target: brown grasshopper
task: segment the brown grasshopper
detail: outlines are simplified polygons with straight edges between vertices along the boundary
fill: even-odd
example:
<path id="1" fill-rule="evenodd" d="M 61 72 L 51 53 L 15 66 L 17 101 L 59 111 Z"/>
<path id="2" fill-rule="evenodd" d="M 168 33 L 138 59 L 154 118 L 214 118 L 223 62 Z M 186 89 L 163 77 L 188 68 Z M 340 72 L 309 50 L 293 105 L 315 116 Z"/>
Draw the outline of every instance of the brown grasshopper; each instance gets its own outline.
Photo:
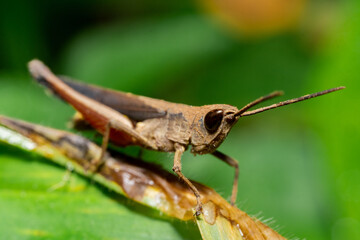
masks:
<path id="1" fill-rule="evenodd" d="M 148 149 L 166 152 L 175 152 L 173 170 L 186 184 L 193 192 L 197 199 L 196 216 L 201 213 L 202 207 L 200 194 L 196 187 L 181 173 L 181 156 L 190 144 L 192 154 L 205 154 L 209 153 L 235 168 L 235 174 L 231 198 L 231 205 L 236 201 L 239 170 L 237 161 L 230 157 L 216 150 L 226 137 L 233 125 L 242 117 L 256 114 L 268 110 L 319 96 L 345 88 L 339 87 L 308 95 L 274 104 L 254 110 L 247 111 L 252 107 L 266 100 L 282 95 L 282 91 L 276 91 L 268 95 L 259 98 L 240 109 L 230 105 L 219 104 L 200 106 L 192 106 L 165 101 L 102 88 L 77 82 L 56 76 L 40 60 L 32 60 L 29 64 L 29 69 L 32 75 L 36 80 L 62 99 L 72 105 L 89 125 L 103 135 L 102 152 L 99 158 L 92 162 L 97 165 L 102 162 L 109 140 L 115 144 L 121 146 L 138 145 Z"/>

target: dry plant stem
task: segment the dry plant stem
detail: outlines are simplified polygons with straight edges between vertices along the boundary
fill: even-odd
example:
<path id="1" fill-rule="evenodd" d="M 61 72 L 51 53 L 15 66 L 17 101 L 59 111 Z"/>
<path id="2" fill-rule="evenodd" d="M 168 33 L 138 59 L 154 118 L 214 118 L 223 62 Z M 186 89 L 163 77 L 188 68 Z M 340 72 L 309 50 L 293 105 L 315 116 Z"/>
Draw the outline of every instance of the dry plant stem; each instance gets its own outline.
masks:
<path id="1" fill-rule="evenodd" d="M 216 151 L 212 153 L 214 156 L 223 161 L 229 165 L 235 168 L 235 172 L 233 185 L 231 199 L 230 201 L 231 205 L 234 205 L 236 201 L 238 188 L 238 187 L 239 167 L 238 162 L 234 159 L 218 151 Z"/>
<path id="2" fill-rule="evenodd" d="M 181 171 L 181 157 L 184 151 L 185 151 L 185 147 L 179 144 L 177 144 L 175 145 L 176 149 L 174 157 L 174 162 L 172 170 L 177 174 L 179 178 L 185 182 L 188 187 L 192 190 L 196 198 L 197 204 L 195 211 L 196 209 L 196 211 L 195 215 L 198 216 L 201 214 L 202 208 L 201 198 L 200 194 L 198 190 L 189 179 L 184 176 Z"/>

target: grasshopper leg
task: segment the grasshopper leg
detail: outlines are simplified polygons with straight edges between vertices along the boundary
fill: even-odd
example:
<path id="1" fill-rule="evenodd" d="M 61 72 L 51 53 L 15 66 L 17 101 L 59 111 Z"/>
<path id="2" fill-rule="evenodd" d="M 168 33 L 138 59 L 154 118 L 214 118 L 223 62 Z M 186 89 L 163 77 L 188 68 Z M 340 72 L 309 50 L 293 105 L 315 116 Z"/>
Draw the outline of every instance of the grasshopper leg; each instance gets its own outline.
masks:
<path id="1" fill-rule="evenodd" d="M 200 194 L 198 190 L 189 179 L 185 177 L 181 171 L 181 157 L 183 153 L 185 150 L 184 146 L 180 145 L 181 144 L 176 144 L 175 146 L 176 152 L 175 150 L 174 163 L 172 170 L 177 174 L 179 178 L 185 182 L 188 187 L 192 190 L 197 200 L 196 211 L 195 215 L 198 216 L 201 214 L 202 208 L 201 198 Z"/>
<path id="2" fill-rule="evenodd" d="M 93 171 L 91 172 L 97 172 L 97 171 L 102 164 L 104 163 L 105 159 L 104 159 L 106 152 L 109 140 L 110 134 L 110 130 L 112 127 L 112 123 L 110 120 L 106 125 L 105 131 L 103 137 L 101 146 L 101 150 L 99 158 L 95 158 L 90 162 L 90 166 L 87 168 L 89 168 Z"/>
<path id="3" fill-rule="evenodd" d="M 137 139 L 140 143 L 155 150 L 157 149 L 157 146 L 143 137 L 137 132 L 133 129 L 129 128 L 127 125 L 122 122 L 114 120 L 110 119 L 112 120 L 109 120 L 105 127 L 105 131 L 103 135 L 103 138 L 101 148 L 101 153 L 99 158 L 92 161 L 91 161 L 90 165 L 97 170 L 99 166 L 101 166 L 104 162 L 106 151 L 110 138 L 110 130 L 113 129 L 125 132 Z"/>
<path id="4" fill-rule="evenodd" d="M 237 195 L 238 186 L 239 168 L 238 162 L 234 159 L 218 151 L 216 151 L 211 154 L 213 155 L 219 159 L 223 161 L 229 165 L 235 168 L 235 173 L 233 185 L 231 199 L 230 203 L 233 205 L 235 204 Z"/>

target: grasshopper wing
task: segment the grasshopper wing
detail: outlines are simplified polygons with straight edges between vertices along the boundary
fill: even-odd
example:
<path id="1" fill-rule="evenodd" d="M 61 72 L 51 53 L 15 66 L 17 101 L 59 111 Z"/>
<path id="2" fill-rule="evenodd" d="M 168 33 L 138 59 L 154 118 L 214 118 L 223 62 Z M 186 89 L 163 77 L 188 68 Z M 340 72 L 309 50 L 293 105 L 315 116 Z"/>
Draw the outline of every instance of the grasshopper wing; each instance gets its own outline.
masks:
<path id="1" fill-rule="evenodd" d="M 141 99 L 136 95 L 129 93 L 125 93 L 120 91 L 116 91 L 109 89 L 102 88 L 97 86 L 82 83 L 63 76 L 58 77 L 67 85 L 78 92 L 86 96 L 111 108 L 127 116 L 132 120 L 137 122 L 146 120 L 146 119 L 163 117 L 166 115 L 166 111 L 153 107 L 147 104 Z"/>
<path id="2" fill-rule="evenodd" d="M 147 148 L 157 149 L 156 145 L 151 144 L 147 139 L 142 136 L 134 129 L 133 123 L 127 116 L 112 108 L 103 104 L 100 102 L 88 97 L 74 89 L 65 83 L 50 71 L 50 69 L 38 60 L 32 60 L 29 64 L 29 70 L 32 75 L 37 81 L 66 102 L 73 106 L 94 129 L 103 134 L 105 133 L 106 127 L 110 122 L 116 123 L 117 129 L 111 129 L 110 136 L 111 141 L 119 146 L 136 145 L 140 145 Z"/>

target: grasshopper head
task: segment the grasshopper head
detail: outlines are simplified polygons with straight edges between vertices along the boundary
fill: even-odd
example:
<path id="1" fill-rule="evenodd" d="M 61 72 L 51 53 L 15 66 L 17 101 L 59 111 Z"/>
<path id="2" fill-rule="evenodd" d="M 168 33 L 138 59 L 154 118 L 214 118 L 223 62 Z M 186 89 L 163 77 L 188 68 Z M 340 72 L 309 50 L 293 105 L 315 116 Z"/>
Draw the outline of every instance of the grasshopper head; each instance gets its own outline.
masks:
<path id="1" fill-rule="evenodd" d="M 228 105 L 208 105 L 200 108 L 192 126 L 193 132 L 192 137 L 191 135 L 192 152 L 196 154 L 201 154 L 210 153 L 216 150 L 217 147 L 223 142 L 233 125 L 237 122 L 240 117 L 253 115 L 262 112 L 272 109 L 291 104 L 313 98 L 346 88 L 341 86 L 339 87 L 333 88 L 319 92 L 288 100 L 253 110 L 247 111 L 254 106 L 265 101 L 281 95 L 284 93 L 280 91 L 275 91 L 265 96 L 259 98 L 249 103 L 239 110 L 235 107 Z"/>
<path id="2" fill-rule="evenodd" d="M 193 129 L 191 139 L 192 149 L 192 153 L 197 154 L 204 154 L 213 152 L 223 142 L 231 128 L 236 123 L 239 117 L 234 115 L 239 111 L 236 107 L 229 105 L 215 104 L 217 105 L 210 105 L 204 106 L 200 108 L 193 124 L 192 129 Z"/>

